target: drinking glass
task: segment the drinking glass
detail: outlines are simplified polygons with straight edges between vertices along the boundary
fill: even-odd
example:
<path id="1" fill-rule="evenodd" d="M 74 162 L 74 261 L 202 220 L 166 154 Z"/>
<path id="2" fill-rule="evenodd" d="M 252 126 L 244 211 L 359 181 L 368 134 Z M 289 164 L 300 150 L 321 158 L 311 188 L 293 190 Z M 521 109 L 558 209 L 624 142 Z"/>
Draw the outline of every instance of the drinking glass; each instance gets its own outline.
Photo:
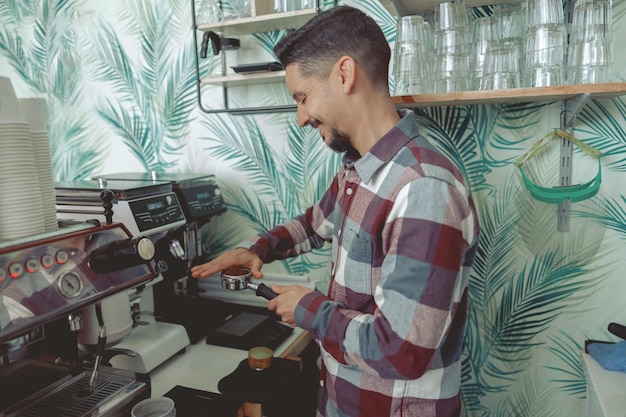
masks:
<path id="1" fill-rule="evenodd" d="M 568 53 L 568 83 L 573 84 L 600 83 L 610 82 L 611 68 L 614 61 L 613 52 L 613 42 L 609 40 L 597 40 L 599 41 L 580 42 L 574 43 L 569 46 Z"/>
<path id="2" fill-rule="evenodd" d="M 613 52 L 612 19 L 611 0 L 577 0 L 574 5 L 573 16 L 573 24 L 577 30 L 572 33 L 567 56 L 567 72 L 568 76 L 567 83 L 572 84 L 599 83 L 610 82 L 611 68 L 614 61 Z"/>
<path id="3" fill-rule="evenodd" d="M 572 24 L 576 29 L 572 34 L 571 43 L 582 42 L 603 41 L 608 40 L 612 41 L 612 5 L 610 0 L 577 0 L 574 5 Z"/>
<path id="4" fill-rule="evenodd" d="M 530 26 L 527 30 L 524 50 L 523 85 L 530 87 L 536 87 L 562 85 L 565 81 L 565 38 L 566 40 L 565 27 L 562 23 L 552 25 L 538 25 Z"/>
<path id="5" fill-rule="evenodd" d="M 469 15 L 464 0 L 452 0 L 446 2 L 440 3 L 435 6 L 435 14 L 436 30 L 448 30 L 460 27 L 469 27 Z"/>
<path id="6" fill-rule="evenodd" d="M 515 45 L 509 44 L 502 44 L 488 49 L 485 58 L 485 73 L 480 88 L 482 90 L 492 90 L 499 89 L 516 88 L 520 87 L 519 49 Z"/>
<path id="7" fill-rule="evenodd" d="M 240 18 L 247 17 L 251 16 L 251 0 L 229 0 L 235 18 Z"/>
<path id="8" fill-rule="evenodd" d="M 562 0 L 528 0 L 528 18 L 527 24 L 528 28 L 539 25 L 545 25 L 564 24 L 564 12 Z"/>
<path id="9" fill-rule="evenodd" d="M 431 92 L 430 61 L 428 43 L 428 37 L 423 17 L 416 15 L 402 17 L 397 24 L 397 28 L 396 41 L 394 51 L 394 73 L 395 84 L 394 95 L 407 95 Z"/>
<path id="10" fill-rule="evenodd" d="M 495 45 L 497 41 L 496 34 L 495 20 L 490 16 L 474 19 L 473 30 L 473 47 L 472 62 L 473 82 L 472 89 L 480 89 L 481 81 L 484 76 L 485 65 L 485 57 L 487 50 Z"/>
<path id="11" fill-rule="evenodd" d="M 203 24 L 214 23 L 219 22 L 223 20 L 222 10 L 221 10 L 217 0 L 203 0 L 200 6 L 197 11 L 197 15 L 196 20 L 198 24 Z"/>
<path id="12" fill-rule="evenodd" d="M 466 91 L 471 89 L 471 76 L 470 55 L 467 53 L 438 53 L 435 59 L 434 84 L 434 93 L 440 93 L 462 91 Z"/>
<path id="13" fill-rule="evenodd" d="M 430 66 L 428 61 L 421 50 L 422 48 L 414 44 L 397 45 L 396 48 L 400 48 L 395 60 L 394 73 L 394 79 L 395 83 L 394 90 L 394 95 L 398 96 L 405 95 L 423 94 L 432 92 L 432 82 Z"/>

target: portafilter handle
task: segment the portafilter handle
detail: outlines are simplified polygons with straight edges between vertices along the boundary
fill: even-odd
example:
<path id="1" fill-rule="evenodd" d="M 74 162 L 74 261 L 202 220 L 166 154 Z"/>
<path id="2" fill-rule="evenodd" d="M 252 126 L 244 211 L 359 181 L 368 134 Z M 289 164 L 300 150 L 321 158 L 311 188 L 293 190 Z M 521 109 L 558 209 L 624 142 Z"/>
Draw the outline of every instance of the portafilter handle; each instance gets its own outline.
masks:
<path id="1" fill-rule="evenodd" d="M 251 282 L 252 273 L 249 270 L 241 268 L 241 270 L 236 273 L 232 273 L 227 270 L 221 273 L 221 284 L 223 288 L 233 291 L 248 289 L 254 290 L 257 296 L 261 296 L 269 300 L 273 299 L 278 295 L 263 283 L 258 284 Z"/>
<path id="2" fill-rule="evenodd" d="M 266 285 L 262 283 L 258 284 L 251 282 L 247 283 L 247 288 L 250 289 L 254 290 L 257 296 L 261 296 L 267 299 L 268 300 L 270 300 L 274 298 L 278 295 L 267 286 Z"/>

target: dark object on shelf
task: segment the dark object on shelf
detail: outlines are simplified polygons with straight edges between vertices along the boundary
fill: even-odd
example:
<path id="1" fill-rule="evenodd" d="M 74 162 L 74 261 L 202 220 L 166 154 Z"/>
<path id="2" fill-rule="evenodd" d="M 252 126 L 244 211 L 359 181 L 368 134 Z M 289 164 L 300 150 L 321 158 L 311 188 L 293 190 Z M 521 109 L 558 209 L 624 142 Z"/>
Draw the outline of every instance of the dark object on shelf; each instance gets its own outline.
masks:
<path id="1" fill-rule="evenodd" d="M 622 339 L 626 340 L 626 326 L 616 323 L 613 322 L 608 325 L 608 328 L 609 332 L 610 332 L 616 336 L 620 337 Z"/>
<path id="2" fill-rule="evenodd" d="M 283 66 L 277 61 L 270 62 L 265 62 L 257 63 L 243 64 L 230 67 L 237 73 L 247 73 L 264 72 L 279 71 L 283 70 Z"/>

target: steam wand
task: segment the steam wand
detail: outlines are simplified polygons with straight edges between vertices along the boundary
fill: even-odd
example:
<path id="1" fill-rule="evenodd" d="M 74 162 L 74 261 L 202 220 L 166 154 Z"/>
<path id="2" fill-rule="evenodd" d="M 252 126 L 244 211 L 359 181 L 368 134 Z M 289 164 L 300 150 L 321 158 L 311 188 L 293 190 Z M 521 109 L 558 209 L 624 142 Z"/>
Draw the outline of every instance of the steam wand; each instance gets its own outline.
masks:
<path id="1" fill-rule="evenodd" d="M 92 393 L 97 385 L 97 380 L 99 368 L 104 354 L 106 343 L 106 327 L 104 323 L 102 312 L 101 304 L 99 301 L 95 303 L 95 311 L 97 319 L 99 326 L 99 332 L 96 353 L 95 351 L 94 363 L 92 371 L 89 380 L 89 392 Z"/>

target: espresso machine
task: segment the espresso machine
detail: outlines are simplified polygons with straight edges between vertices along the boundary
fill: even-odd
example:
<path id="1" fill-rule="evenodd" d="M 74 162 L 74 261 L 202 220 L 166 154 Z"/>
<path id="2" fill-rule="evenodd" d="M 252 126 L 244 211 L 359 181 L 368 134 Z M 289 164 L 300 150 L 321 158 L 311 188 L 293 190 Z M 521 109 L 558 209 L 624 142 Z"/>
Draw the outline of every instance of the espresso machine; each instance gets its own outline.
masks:
<path id="1" fill-rule="evenodd" d="M 155 261 L 163 280 L 152 287 L 154 298 L 154 313 L 157 321 L 180 324 L 184 326 L 193 344 L 206 334 L 205 326 L 199 326 L 200 317 L 214 317 L 214 309 L 221 311 L 220 307 L 199 297 L 198 281 L 190 276 L 190 267 L 207 261 L 211 251 L 202 243 L 200 236 L 201 228 L 227 210 L 223 197 L 214 175 L 191 173 L 160 173 L 154 172 L 134 172 L 97 175 L 93 179 L 97 181 L 114 181 L 122 183 L 142 182 L 155 185 L 169 184 L 177 197 L 185 217 L 185 223 L 169 230 L 162 238 L 155 242 L 156 250 Z M 172 242 L 178 243 L 172 246 Z"/>
<path id="2" fill-rule="evenodd" d="M 164 250 L 172 258 L 179 259 L 184 251 L 184 239 L 176 237 L 173 232 L 186 225 L 185 214 L 171 183 L 164 181 L 124 181 L 99 178 L 95 179 L 55 183 L 57 217 L 67 219 L 103 223 L 118 222 L 124 224 L 134 237 L 146 237 L 154 243 L 155 255 L 152 262 L 157 275 L 151 282 L 104 301 L 107 311 L 126 311 L 130 334 L 114 346 L 109 346 L 110 351 L 119 353 L 111 358 L 110 363 L 115 367 L 146 374 L 171 357 L 184 350 L 191 343 L 184 326 L 176 323 L 154 321 L 152 287 L 163 281 L 163 274 L 169 267 L 162 259 Z M 97 335 L 81 335 L 79 342 L 88 347 L 94 345 Z M 95 314 L 89 314 L 89 320 L 94 321 Z"/>
<path id="3" fill-rule="evenodd" d="M 125 336 L 123 326 L 118 326 L 115 316 L 103 314 L 103 301 L 150 281 L 157 275 L 150 260 L 154 257 L 154 245 L 149 239 L 133 236 L 122 223 L 100 225 L 96 222 L 60 222 L 59 230 L 23 239 L 0 244 L 0 392 L 0 416 L 128 416 L 133 405 L 151 395 L 150 379 L 147 375 L 108 366 L 107 346 Z M 83 320 L 84 313 L 94 310 L 97 322 L 97 342 L 93 352 L 80 349 L 79 334 L 88 327 Z"/>

